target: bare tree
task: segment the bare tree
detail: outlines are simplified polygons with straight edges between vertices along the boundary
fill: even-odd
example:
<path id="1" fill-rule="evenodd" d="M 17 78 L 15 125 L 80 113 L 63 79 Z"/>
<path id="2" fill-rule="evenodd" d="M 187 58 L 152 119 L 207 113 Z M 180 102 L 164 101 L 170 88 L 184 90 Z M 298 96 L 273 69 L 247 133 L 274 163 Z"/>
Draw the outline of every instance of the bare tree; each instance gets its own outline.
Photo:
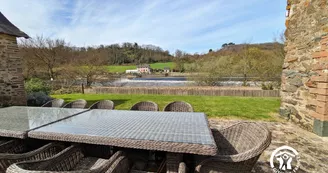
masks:
<path id="1" fill-rule="evenodd" d="M 69 44 L 64 41 L 66 40 L 56 39 L 46 38 L 42 36 L 37 36 L 37 37 L 25 40 L 23 40 L 21 46 L 24 48 L 29 50 L 29 58 L 34 58 L 34 60 L 45 66 L 48 73 L 49 78 L 54 79 L 55 79 L 56 75 L 55 74 L 55 68 L 59 66 L 61 61 L 65 60 L 65 58 L 69 57 L 68 51 L 67 47 L 68 49 Z"/>
<path id="2" fill-rule="evenodd" d="M 53 86 L 55 89 L 68 88 L 73 88 L 71 87 L 75 85 L 78 80 L 77 75 L 78 77 L 78 74 L 76 68 L 70 64 L 66 64 L 66 65 L 61 66 L 61 68 L 59 68 L 57 72 L 58 74 L 56 81 L 53 82 Z"/>
<path id="3" fill-rule="evenodd" d="M 179 50 L 178 48 L 175 52 L 175 57 L 178 58 L 182 58 L 184 53 L 182 52 L 184 51 Z"/>
<path id="4" fill-rule="evenodd" d="M 282 33 L 277 34 L 274 38 L 273 40 L 275 44 L 275 48 L 274 50 L 276 51 L 274 51 L 277 57 L 278 56 L 280 58 L 284 59 L 286 55 L 286 52 L 284 48 L 284 43 L 285 45 L 286 40 L 284 32 L 280 32 Z"/>
<path id="5" fill-rule="evenodd" d="M 240 60 L 241 66 L 239 67 L 242 67 L 243 81 L 243 85 L 246 86 L 247 84 L 247 79 L 249 72 L 250 74 L 251 66 L 251 60 L 250 49 L 250 45 L 248 43 L 244 43 L 242 46 L 242 50 L 238 53 L 239 58 L 240 56 L 241 62 Z"/>
<path id="6" fill-rule="evenodd" d="M 196 73 L 194 78 L 190 78 L 193 80 L 199 85 L 204 85 L 213 86 L 220 85 L 220 81 L 222 81 L 223 77 L 229 77 L 233 76 L 235 67 L 234 63 L 235 59 L 233 56 L 223 56 L 217 57 L 214 56 L 210 57 L 206 58 L 208 59 L 203 59 L 197 60 L 196 66 L 194 67 L 195 69 L 198 73 Z"/>
<path id="7" fill-rule="evenodd" d="M 23 59 L 23 67 L 24 65 L 23 71 L 23 75 L 25 79 L 30 79 L 28 78 L 36 77 L 37 75 L 38 68 L 40 63 L 38 63 L 40 62 L 34 59 L 36 58 L 30 58 L 34 56 L 32 56 L 32 51 L 29 49 L 20 45 L 19 44 L 19 49 L 20 57 L 24 58 Z"/>
<path id="8" fill-rule="evenodd" d="M 79 61 L 75 64 L 77 65 L 76 68 L 77 76 L 79 76 L 81 78 L 86 80 L 86 83 L 89 88 L 93 82 L 98 79 L 102 77 L 105 77 L 109 75 L 108 72 L 107 68 L 104 65 L 106 60 L 96 51 L 98 50 L 89 50 L 85 57 L 81 57 Z"/>

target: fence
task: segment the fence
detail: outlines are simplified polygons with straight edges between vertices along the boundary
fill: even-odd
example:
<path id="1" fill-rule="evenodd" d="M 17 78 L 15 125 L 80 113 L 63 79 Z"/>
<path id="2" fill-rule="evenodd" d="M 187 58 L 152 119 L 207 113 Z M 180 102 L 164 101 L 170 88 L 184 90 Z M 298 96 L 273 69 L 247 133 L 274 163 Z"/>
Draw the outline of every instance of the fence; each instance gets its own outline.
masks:
<path id="1" fill-rule="evenodd" d="M 280 97 L 280 90 L 269 90 L 251 89 L 243 88 L 245 89 L 223 88 L 212 87 L 208 88 L 201 88 L 193 87 L 195 88 L 184 87 L 164 88 L 160 87 L 154 88 L 128 87 L 94 87 L 96 88 L 85 89 L 85 93 L 106 94 L 110 93 L 115 94 L 142 94 L 165 95 L 193 95 L 216 96 L 230 96 L 253 97 Z"/>

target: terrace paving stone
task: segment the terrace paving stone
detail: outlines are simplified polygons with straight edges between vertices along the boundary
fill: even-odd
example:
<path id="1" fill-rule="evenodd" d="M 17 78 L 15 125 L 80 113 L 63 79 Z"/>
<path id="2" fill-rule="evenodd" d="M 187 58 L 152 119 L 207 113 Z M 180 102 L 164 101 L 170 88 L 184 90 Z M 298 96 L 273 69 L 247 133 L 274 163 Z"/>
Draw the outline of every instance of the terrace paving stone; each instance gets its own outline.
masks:
<path id="1" fill-rule="evenodd" d="M 272 140 L 271 144 L 264 152 L 259 159 L 252 172 L 273 172 L 270 166 L 269 160 L 272 152 L 277 148 L 286 145 L 291 147 L 297 150 L 300 156 L 300 161 L 301 165 L 297 173 L 307 172 L 320 173 L 328 173 L 328 137 L 321 137 L 302 129 L 296 125 L 289 122 L 265 122 L 259 121 L 268 127 L 272 133 Z M 236 123 L 241 122 L 241 120 L 231 120 L 213 119 L 209 119 L 210 126 L 213 128 L 220 129 Z"/>

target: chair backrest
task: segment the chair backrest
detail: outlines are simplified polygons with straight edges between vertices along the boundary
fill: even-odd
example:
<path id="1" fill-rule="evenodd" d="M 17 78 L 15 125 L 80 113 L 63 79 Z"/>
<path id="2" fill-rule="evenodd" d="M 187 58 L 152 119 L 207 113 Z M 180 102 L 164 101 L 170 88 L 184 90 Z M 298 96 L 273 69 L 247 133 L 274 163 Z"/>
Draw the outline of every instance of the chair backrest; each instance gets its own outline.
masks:
<path id="1" fill-rule="evenodd" d="M 136 103 L 136 104 L 132 106 L 130 110 L 145 111 L 158 111 L 159 109 L 157 104 L 153 102 L 149 101 L 144 101 L 142 102 Z"/>
<path id="2" fill-rule="evenodd" d="M 55 107 L 59 108 L 63 106 L 64 102 L 64 100 L 62 99 L 55 99 L 53 100 L 52 100 L 48 102 L 41 106 L 42 107 Z"/>
<path id="3" fill-rule="evenodd" d="M 259 155 L 270 145 L 271 141 L 271 133 L 266 126 L 260 123 L 252 122 L 240 122 L 220 130 L 212 129 L 212 133 L 215 141 L 216 141 L 218 149 L 218 155 L 230 153 L 232 155 L 237 154 L 240 156 L 245 152 L 246 157 L 251 158 Z M 222 151 L 224 153 L 219 153 Z"/>
<path id="4" fill-rule="evenodd" d="M 99 101 L 90 106 L 89 109 L 106 109 L 113 110 L 114 108 L 114 102 L 110 100 L 101 100 L 103 101 Z"/>
<path id="5" fill-rule="evenodd" d="M 266 148 L 268 148 L 271 142 L 271 133 L 266 126 L 262 124 L 253 122 L 241 122 L 219 130 L 217 129 L 212 129 L 212 133 L 215 140 L 218 148 L 218 152 L 216 156 L 199 159 L 198 163 L 195 169 L 195 173 L 220 172 L 250 172 L 256 163 L 259 157 Z"/>
<path id="6" fill-rule="evenodd" d="M 165 106 L 165 107 L 163 111 L 181 112 L 192 112 L 194 111 L 192 105 L 186 102 L 182 101 L 174 101 L 176 102 L 172 102 Z"/>
<path id="7" fill-rule="evenodd" d="M 80 108 L 82 109 L 86 107 L 87 103 L 84 99 L 79 99 L 74 101 L 73 101 L 63 106 L 63 108 Z"/>

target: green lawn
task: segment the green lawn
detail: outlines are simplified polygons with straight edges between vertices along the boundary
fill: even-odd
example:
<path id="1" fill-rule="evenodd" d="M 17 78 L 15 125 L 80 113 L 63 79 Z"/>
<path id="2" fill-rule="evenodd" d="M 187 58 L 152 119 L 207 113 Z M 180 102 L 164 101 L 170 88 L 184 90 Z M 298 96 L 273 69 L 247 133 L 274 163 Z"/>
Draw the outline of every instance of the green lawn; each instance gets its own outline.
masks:
<path id="1" fill-rule="evenodd" d="M 113 65 L 111 66 L 107 66 L 109 72 L 116 73 L 116 72 L 120 73 L 124 73 L 127 69 L 128 70 L 136 69 L 136 65 L 123 65 L 119 66 L 117 65 Z M 151 68 L 156 69 L 164 69 L 164 67 L 170 67 L 171 69 L 174 68 L 174 63 L 172 62 L 168 62 L 164 63 L 156 63 L 150 64 Z"/>
<path id="2" fill-rule="evenodd" d="M 136 95 L 114 94 L 69 94 L 67 95 L 53 95 L 52 97 L 64 99 L 67 102 L 77 99 L 83 99 L 87 100 L 89 105 L 99 100 L 108 99 L 114 101 L 116 108 L 114 109 L 123 110 L 127 110 L 134 104 L 140 101 L 146 101 L 148 100 L 156 102 L 159 106 L 161 111 L 164 107 L 164 106 L 170 102 L 180 100 L 188 102 L 193 105 L 196 112 L 205 112 L 209 117 L 246 119 L 255 120 L 260 120 L 275 121 L 275 116 L 272 115 L 278 112 L 280 104 L 280 98 L 257 98 L 235 97 L 227 97 L 205 96 L 180 96 L 158 95 Z"/>
<path id="3" fill-rule="evenodd" d="M 156 69 L 164 69 L 164 67 L 171 67 L 169 68 L 173 69 L 175 65 L 174 62 L 168 62 L 164 63 L 156 63 L 150 64 L 151 68 Z"/>
<path id="4" fill-rule="evenodd" d="M 121 73 L 125 73 L 126 70 L 129 70 L 136 69 L 136 65 L 122 65 L 120 66 L 114 65 L 110 66 L 107 66 L 108 71 L 112 73 L 117 73 L 115 72 Z"/>

